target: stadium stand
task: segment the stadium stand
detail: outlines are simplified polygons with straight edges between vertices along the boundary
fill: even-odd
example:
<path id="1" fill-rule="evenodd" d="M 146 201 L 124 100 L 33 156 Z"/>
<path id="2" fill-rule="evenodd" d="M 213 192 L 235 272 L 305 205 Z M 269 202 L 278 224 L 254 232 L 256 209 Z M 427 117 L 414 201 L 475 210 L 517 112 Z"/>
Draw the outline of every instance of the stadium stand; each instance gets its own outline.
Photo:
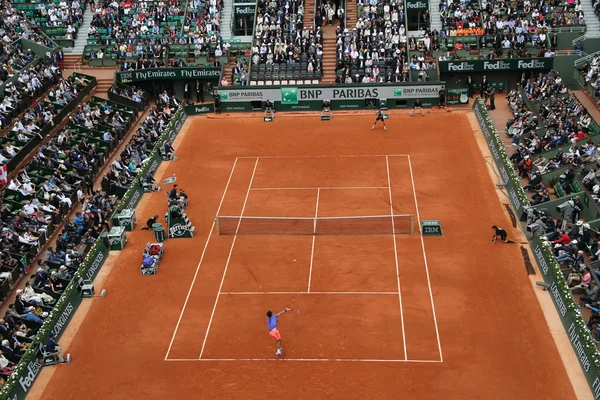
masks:
<path id="1" fill-rule="evenodd" d="M 258 4 L 256 27 L 251 53 L 251 81 L 309 80 L 319 80 L 322 74 L 323 34 L 321 27 L 322 19 L 317 18 L 315 26 L 304 27 L 304 1 L 299 1 L 285 4 L 272 1 L 260 0 Z"/>
<path id="2" fill-rule="evenodd" d="M 168 59 L 177 59 L 187 65 L 189 59 L 194 59 L 194 64 L 207 64 L 209 56 L 226 59 L 229 45 L 223 42 L 220 36 L 220 14 L 222 7 L 222 1 L 203 2 L 178 0 L 167 4 L 160 1 L 135 2 L 129 1 L 118 3 L 107 0 L 96 2 L 94 16 L 92 20 L 84 55 L 90 66 L 115 66 L 117 62 L 126 64 L 122 69 L 133 69 L 132 64 L 138 62 L 147 65 L 165 66 Z"/>
<path id="3" fill-rule="evenodd" d="M 140 125 L 128 144 L 117 159 L 113 162 L 107 174 L 103 177 L 102 184 L 102 189 L 107 193 L 114 194 L 121 198 L 129 188 L 136 178 L 142 179 L 145 183 L 146 177 L 139 177 L 138 174 L 144 162 L 148 159 L 149 155 L 157 146 L 157 141 L 172 118 L 180 105 L 174 96 L 170 96 L 165 92 L 156 99 L 156 103 L 145 119 Z M 158 149 L 160 154 L 162 150 Z"/>
<path id="4" fill-rule="evenodd" d="M 23 0 L 12 0 L 12 5 L 18 11 L 23 13 L 29 20 L 34 22 L 47 36 L 60 46 L 69 47 L 73 47 L 79 28 L 83 21 L 83 14 L 86 10 L 86 0 L 53 0 L 50 2 L 27 2 Z"/>
<path id="5" fill-rule="evenodd" d="M 5 43 L 12 43 L 20 39 L 26 39 L 45 46 L 49 48 L 55 47 L 55 43 L 47 36 L 43 32 L 40 25 L 27 19 L 25 12 L 16 10 L 13 5 L 5 1 L 0 3 L 0 28 L 4 29 L 3 37 L 2 38 Z"/>
<path id="6" fill-rule="evenodd" d="M 359 0 L 357 4 L 358 19 L 355 28 L 351 32 L 347 29 L 338 36 L 336 47 L 337 56 L 336 83 L 403 82 L 410 80 L 410 70 L 407 43 L 406 31 L 403 23 L 405 11 L 403 2 L 395 2 L 391 5 L 379 3 L 374 5 L 366 4 Z M 415 68 L 418 62 L 415 55 Z"/>

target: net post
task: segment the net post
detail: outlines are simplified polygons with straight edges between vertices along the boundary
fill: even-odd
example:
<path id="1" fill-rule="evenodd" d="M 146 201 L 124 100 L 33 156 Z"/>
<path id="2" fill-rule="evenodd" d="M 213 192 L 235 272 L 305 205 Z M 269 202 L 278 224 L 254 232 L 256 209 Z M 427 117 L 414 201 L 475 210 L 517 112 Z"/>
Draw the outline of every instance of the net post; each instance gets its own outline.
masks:
<path id="1" fill-rule="evenodd" d="M 414 234 L 414 214 L 411 214 L 411 234 Z"/>
<path id="2" fill-rule="evenodd" d="M 215 219 L 216 231 L 216 233 L 219 237 L 220 233 L 220 220 L 218 216 L 216 216 Z"/>

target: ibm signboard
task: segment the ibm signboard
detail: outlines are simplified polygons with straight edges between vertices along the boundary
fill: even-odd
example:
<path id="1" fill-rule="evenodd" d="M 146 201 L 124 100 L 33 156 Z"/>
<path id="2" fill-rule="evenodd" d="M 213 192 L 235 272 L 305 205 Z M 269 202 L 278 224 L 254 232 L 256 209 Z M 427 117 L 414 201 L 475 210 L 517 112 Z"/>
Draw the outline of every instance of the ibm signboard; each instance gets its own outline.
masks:
<path id="1" fill-rule="evenodd" d="M 219 88 L 223 111 L 249 111 L 260 108 L 265 101 L 270 100 L 275 103 L 277 110 L 285 111 L 320 110 L 324 100 L 330 101 L 332 109 L 336 110 L 345 109 L 359 109 L 383 107 L 394 108 L 409 107 L 415 99 L 421 99 L 425 107 L 438 104 L 440 90 L 444 83 L 438 82 L 427 85 L 392 85 L 334 86 L 272 87 L 242 88 L 238 89 L 227 87 Z"/>
<path id="2" fill-rule="evenodd" d="M 553 68 L 553 58 L 537 58 L 535 59 L 517 59 L 495 60 L 479 60 L 457 61 L 439 61 L 440 73 L 471 72 L 483 72 L 506 71 L 531 70 L 548 70 Z"/>

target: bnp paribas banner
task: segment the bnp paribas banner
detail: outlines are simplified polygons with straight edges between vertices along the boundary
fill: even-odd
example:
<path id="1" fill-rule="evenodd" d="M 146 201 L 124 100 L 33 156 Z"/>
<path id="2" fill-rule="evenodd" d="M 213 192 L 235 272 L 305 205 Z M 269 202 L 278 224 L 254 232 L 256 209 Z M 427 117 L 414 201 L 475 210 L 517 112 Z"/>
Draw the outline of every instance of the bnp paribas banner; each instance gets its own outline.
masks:
<path id="1" fill-rule="evenodd" d="M 479 60 L 457 61 L 439 61 L 440 73 L 469 72 L 482 72 L 505 71 L 530 70 L 548 70 L 553 68 L 553 58 L 537 58 L 535 59 L 515 59 L 493 60 Z"/>
<path id="2" fill-rule="evenodd" d="M 324 101 L 374 99 L 396 99 L 437 98 L 443 83 L 429 85 L 385 86 L 374 86 L 352 87 L 345 86 L 333 87 L 309 87 L 257 88 L 235 90 L 231 89 L 218 89 L 222 102 L 235 102 L 264 101 L 269 100 L 291 105 L 297 104 L 302 101 Z"/>
<path id="3" fill-rule="evenodd" d="M 221 73 L 221 69 L 217 67 L 201 68 L 172 68 L 150 69 L 135 70 L 116 73 L 117 83 L 125 83 L 149 80 L 166 80 L 189 79 L 219 79 Z"/>

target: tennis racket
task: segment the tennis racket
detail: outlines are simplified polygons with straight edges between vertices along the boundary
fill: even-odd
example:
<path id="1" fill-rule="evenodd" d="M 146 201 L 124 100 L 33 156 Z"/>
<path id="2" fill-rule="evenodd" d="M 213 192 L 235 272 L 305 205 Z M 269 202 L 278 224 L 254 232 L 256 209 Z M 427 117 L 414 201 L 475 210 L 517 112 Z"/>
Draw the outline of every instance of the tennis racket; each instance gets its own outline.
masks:
<path id="1" fill-rule="evenodd" d="M 288 308 L 288 310 L 294 313 L 298 314 L 300 311 L 301 310 L 297 307 L 292 307 L 294 308 Z"/>

